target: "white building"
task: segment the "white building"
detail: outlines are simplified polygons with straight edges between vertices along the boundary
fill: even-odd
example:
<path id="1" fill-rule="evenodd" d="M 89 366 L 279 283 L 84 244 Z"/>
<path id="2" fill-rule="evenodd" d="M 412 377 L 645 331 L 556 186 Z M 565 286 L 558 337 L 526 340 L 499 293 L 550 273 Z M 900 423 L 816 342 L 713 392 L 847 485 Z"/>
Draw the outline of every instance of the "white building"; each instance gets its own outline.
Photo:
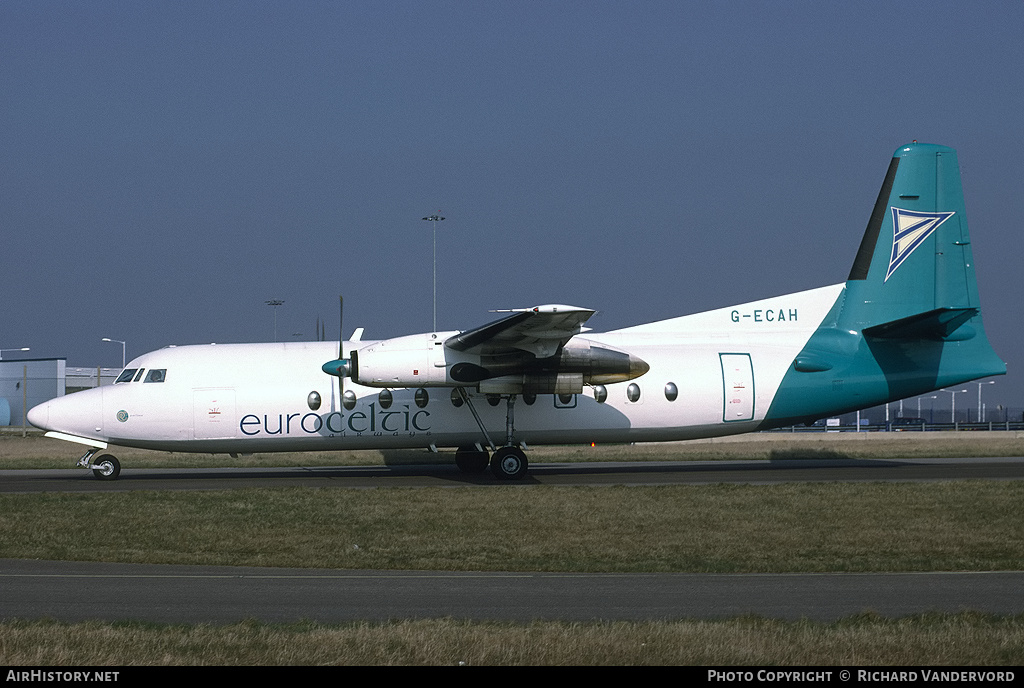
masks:
<path id="1" fill-rule="evenodd" d="M 12 425 L 21 426 L 25 420 L 25 412 L 34 406 L 48 400 L 67 393 L 66 380 L 66 358 L 40 359 L 0 360 L 0 426 Z"/>

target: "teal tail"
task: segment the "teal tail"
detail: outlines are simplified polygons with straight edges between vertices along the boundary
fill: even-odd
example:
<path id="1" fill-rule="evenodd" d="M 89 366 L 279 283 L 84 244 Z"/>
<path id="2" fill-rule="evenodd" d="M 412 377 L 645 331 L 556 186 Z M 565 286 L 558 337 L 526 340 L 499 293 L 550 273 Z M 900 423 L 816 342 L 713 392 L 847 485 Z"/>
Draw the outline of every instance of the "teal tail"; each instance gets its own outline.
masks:
<path id="1" fill-rule="evenodd" d="M 984 332 L 956 152 L 949 147 L 914 143 L 896 149 L 846 284 L 836 304 L 792 364 L 769 410 L 766 427 L 786 425 L 851 411 L 1006 372 L 1006 366 L 993 351 Z"/>

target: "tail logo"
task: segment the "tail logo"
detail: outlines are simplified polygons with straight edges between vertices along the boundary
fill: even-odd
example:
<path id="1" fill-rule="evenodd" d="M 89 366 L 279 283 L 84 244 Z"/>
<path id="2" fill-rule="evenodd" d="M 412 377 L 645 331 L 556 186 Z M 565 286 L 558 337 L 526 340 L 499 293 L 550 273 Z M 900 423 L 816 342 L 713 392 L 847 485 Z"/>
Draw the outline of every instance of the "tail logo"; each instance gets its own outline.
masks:
<path id="1" fill-rule="evenodd" d="M 894 237 L 891 256 L 885 282 L 903 263 L 938 227 L 955 214 L 954 212 L 927 213 L 891 207 L 893 218 Z"/>

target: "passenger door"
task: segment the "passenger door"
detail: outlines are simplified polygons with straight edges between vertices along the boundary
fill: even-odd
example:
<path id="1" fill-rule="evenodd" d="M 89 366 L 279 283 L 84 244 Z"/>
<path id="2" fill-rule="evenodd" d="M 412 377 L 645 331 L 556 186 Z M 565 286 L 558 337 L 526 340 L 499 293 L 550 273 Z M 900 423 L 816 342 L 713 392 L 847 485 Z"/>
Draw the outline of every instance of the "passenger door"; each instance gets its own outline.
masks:
<path id="1" fill-rule="evenodd" d="M 720 353 L 720 359 L 723 378 L 723 390 L 724 394 L 723 417 L 723 422 L 748 421 L 754 418 L 754 382 L 751 357 L 745 353 Z"/>
<path id="2" fill-rule="evenodd" d="M 235 389 L 194 389 L 193 394 L 193 401 L 194 439 L 220 439 L 233 438 L 236 434 L 235 397 Z"/>

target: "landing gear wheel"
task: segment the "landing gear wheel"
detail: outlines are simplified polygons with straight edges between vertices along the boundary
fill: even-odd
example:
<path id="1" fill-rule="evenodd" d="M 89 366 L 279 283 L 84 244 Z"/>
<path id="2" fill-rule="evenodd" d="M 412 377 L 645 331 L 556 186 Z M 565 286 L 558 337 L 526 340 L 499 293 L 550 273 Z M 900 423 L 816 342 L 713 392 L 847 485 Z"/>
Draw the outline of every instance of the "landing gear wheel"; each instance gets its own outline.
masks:
<path id="1" fill-rule="evenodd" d="M 518 480 L 523 478 L 528 470 L 528 462 L 525 453 L 517 447 L 506 446 L 495 452 L 491 459 L 491 470 L 495 477 L 502 480 Z"/>
<path id="2" fill-rule="evenodd" d="M 115 480 L 119 476 L 120 470 L 120 465 L 118 460 L 113 455 L 102 455 L 92 462 L 93 468 L 93 473 L 96 478 L 102 480 Z"/>
<path id="3" fill-rule="evenodd" d="M 484 451 L 480 451 L 470 445 L 469 447 L 459 447 L 456 453 L 455 459 L 458 467 L 463 473 L 480 473 L 486 470 L 490 458 L 488 452 Z"/>

